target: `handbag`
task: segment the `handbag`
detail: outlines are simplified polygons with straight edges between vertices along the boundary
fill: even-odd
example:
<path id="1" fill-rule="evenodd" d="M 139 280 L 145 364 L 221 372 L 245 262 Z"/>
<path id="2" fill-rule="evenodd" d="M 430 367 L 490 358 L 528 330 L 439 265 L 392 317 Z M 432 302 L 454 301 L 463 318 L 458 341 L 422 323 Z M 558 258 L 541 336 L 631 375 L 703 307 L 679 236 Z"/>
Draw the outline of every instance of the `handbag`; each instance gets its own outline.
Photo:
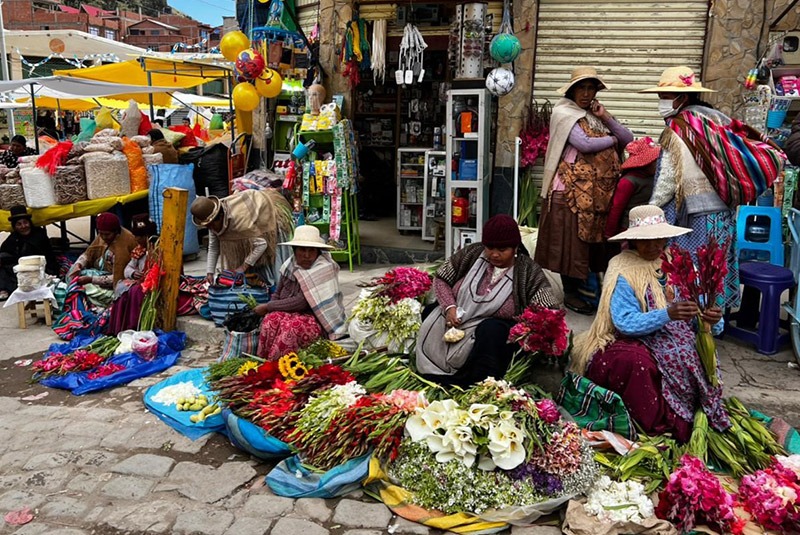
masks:
<path id="1" fill-rule="evenodd" d="M 261 287 L 250 286 L 244 283 L 228 287 L 217 285 L 219 284 L 210 285 L 208 289 L 208 303 L 211 316 L 214 322 L 217 326 L 221 326 L 229 314 L 241 311 L 247 309 L 248 305 L 243 298 L 246 296 L 252 297 L 259 304 L 268 302 L 270 298 L 269 289 Z M 242 277 L 241 273 L 237 277 Z"/>
<path id="2" fill-rule="evenodd" d="M 222 362 L 232 358 L 236 358 L 245 353 L 253 355 L 257 352 L 259 336 L 259 328 L 248 332 L 243 332 L 231 331 L 226 327 L 224 330 L 225 336 L 220 357 L 217 362 Z"/>
<path id="3" fill-rule="evenodd" d="M 560 390 L 556 399 L 557 403 L 570 413 L 580 427 L 595 431 L 607 430 L 621 435 L 631 440 L 635 440 L 637 436 L 633 421 L 628 412 L 621 397 L 614 392 L 599 386 L 587 378 L 568 371 L 562 381 Z"/>

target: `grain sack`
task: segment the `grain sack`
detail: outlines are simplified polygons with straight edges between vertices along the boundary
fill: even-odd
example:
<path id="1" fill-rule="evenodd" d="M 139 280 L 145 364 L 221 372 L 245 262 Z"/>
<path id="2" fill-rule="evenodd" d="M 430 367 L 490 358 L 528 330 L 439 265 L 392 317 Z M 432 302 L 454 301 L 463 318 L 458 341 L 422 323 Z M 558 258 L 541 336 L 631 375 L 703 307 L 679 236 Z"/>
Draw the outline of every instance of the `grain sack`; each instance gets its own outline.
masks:
<path id="1" fill-rule="evenodd" d="M 155 151 L 154 147 L 150 146 L 143 146 L 142 149 L 143 154 L 153 154 L 156 152 Z"/>
<path id="2" fill-rule="evenodd" d="M 130 139 L 136 143 L 142 148 L 151 146 L 151 141 L 148 135 L 133 135 Z"/>
<path id="3" fill-rule="evenodd" d="M 130 138 L 138 134 L 139 127 L 141 120 L 141 114 L 137 104 L 134 100 L 130 100 L 128 108 L 124 111 L 124 117 L 121 122 L 120 130 L 121 136 Z"/>
<path id="4" fill-rule="evenodd" d="M 81 156 L 86 152 L 85 148 L 91 143 L 86 141 L 81 141 L 73 144 L 72 150 L 70 151 L 69 156 L 70 159 L 77 158 Z"/>
<path id="5" fill-rule="evenodd" d="M 115 153 L 108 159 L 89 159 L 84 162 L 85 168 L 88 200 L 114 196 L 127 195 L 131 193 L 130 186 L 130 177 L 127 158 L 123 154 Z"/>
<path id="6" fill-rule="evenodd" d="M 80 163 L 79 165 L 59 166 L 53 178 L 56 203 L 61 205 L 70 204 L 81 201 L 87 200 L 87 189 L 84 166 Z"/>
<path id="7" fill-rule="evenodd" d="M 143 157 L 141 148 L 134 142 L 126 139 L 124 142 L 123 152 L 128 162 L 130 178 L 130 188 L 131 192 L 135 192 L 148 189 L 148 176 Z"/>
<path id="8" fill-rule="evenodd" d="M 34 208 L 44 208 L 56 204 L 56 200 L 52 178 L 45 170 L 34 167 L 20 170 L 25 201 L 27 206 Z"/>
<path id="9" fill-rule="evenodd" d="M 154 165 L 163 164 L 163 155 L 160 153 L 153 154 L 143 154 L 144 161 L 146 165 Z"/>
<path id="10" fill-rule="evenodd" d="M 101 143 L 92 141 L 93 142 L 85 147 L 85 153 L 98 152 L 103 152 L 110 153 L 115 150 L 113 146 L 109 143 Z"/>
<path id="11" fill-rule="evenodd" d="M 19 174 L 19 168 L 12 168 L 6 176 L 6 184 L 21 184 L 21 178 Z"/>
<path id="12" fill-rule="evenodd" d="M 0 184 L 0 209 L 9 210 L 14 206 L 21 205 L 25 206 L 26 204 L 22 185 L 18 184 Z"/>
<path id="13" fill-rule="evenodd" d="M 106 159 L 104 160 L 110 159 L 113 157 L 111 153 L 103 152 L 88 152 L 84 154 L 78 159 L 82 162 L 85 162 L 89 160 L 97 160 Z"/>

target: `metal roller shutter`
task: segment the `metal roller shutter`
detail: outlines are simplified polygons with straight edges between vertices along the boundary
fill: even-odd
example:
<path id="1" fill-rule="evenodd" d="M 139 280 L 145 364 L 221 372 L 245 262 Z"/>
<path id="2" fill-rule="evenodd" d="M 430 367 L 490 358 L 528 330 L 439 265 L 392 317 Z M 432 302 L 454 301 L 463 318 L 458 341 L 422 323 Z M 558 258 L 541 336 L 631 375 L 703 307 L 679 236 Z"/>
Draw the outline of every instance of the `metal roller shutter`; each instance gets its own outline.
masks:
<path id="1" fill-rule="evenodd" d="M 612 89 L 600 93 L 598 98 L 614 116 L 631 129 L 637 137 L 645 135 L 657 137 L 665 126 L 656 109 L 656 97 L 636 93 L 642 89 L 655 85 L 662 71 L 669 66 L 688 65 L 700 76 L 708 11 L 708 0 L 618 1 L 540 0 L 535 60 L 534 95 L 538 100 L 549 99 L 553 104 L 561 96 L 555 91 L 567 82 L 574 67 L 583 65 L 596 67 Z"/>
<path id="2" fill-rule="evenodd" d="M 302 29 L 307 36 L 310 35 L 312 28 L 318 21 L 318 16 L 319 0 L 297 0 L 298 20 Z"/>

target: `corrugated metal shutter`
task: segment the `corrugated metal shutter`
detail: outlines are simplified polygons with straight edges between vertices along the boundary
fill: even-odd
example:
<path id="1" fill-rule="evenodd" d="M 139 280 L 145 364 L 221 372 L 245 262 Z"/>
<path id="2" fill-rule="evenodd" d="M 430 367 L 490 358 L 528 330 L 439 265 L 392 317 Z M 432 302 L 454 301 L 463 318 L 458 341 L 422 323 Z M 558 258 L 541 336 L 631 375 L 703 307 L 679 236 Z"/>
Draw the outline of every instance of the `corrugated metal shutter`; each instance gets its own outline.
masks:
<path id="1" fill-rule="evenodd" d="M 687 65 L 700 75 L 708 10 L 708 0 L 612 1 L 540 0 L 535 62 L 534 95 L 540 102 L 545 98 L 555 103 L 560 96 L 555 91 L 567 82 L 574 67 L 583 65 L 594 66 L 612 88 L 598 97 L 611 113 L 632 130 L 636 136 L 648 135 L 657 137 L 665 125 L 656 110 L 656 96 L 637 94 L 639 90 L 655 85 L 662 71 L 669 66 Z"/>
<path id="2" fill-rule="evenodd" d="M 319 8 L 319 0 L 297 0 L 298 20 L 302 29 L 307 36 L 310 35 L 313 26 L 318 22 Z"/>

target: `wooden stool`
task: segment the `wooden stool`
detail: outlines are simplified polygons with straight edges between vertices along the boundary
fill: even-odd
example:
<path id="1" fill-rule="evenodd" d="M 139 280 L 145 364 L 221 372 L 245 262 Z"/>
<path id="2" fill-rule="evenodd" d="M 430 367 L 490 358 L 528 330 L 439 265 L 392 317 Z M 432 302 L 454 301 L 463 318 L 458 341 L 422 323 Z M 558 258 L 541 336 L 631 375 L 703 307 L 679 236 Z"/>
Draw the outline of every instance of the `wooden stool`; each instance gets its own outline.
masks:
<path id="1" fill-rule="evenodd" d="M 47 326 L 52 326 L 52 317 L 51 304 L 49 299 L 45 299 L 41 301 L 35 301 L 18 302 L 17 306 L 19 322 L 19 328 L 23 329 L 27 329 L 26 314 L 26 310 L 30 304 L 32 306 L 30 312 L 31 318 L 37 318 L 36 306 L 39 302 L 43 303 L 45 322 Z"/>

